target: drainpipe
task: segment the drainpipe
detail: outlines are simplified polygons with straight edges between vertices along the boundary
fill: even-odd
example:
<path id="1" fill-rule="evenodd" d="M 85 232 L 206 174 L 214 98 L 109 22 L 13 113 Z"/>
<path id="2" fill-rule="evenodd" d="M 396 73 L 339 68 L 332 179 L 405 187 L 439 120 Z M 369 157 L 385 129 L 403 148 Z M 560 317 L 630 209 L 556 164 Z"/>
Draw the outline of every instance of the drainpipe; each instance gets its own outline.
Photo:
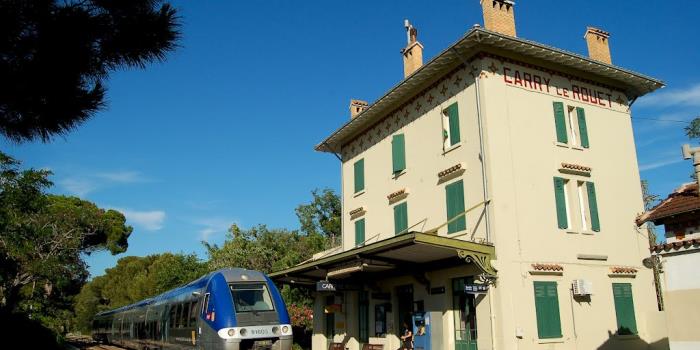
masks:
<path id="1" fill-rule="evenodd" d="M 489 200 L 488 185 L 486 169 L 486 159 L 484 142 L 483 119 L 480 98 L 480 76 L 475 76 L 475 86 L 476 108 L 479 134 L 480 158 L 482 165 L 481 170 L 483 189 L 483 195 L 484 201 Z M 491 288 L 490 287 L 487 293 L 489 297 L 489 303 L 491 339 L 492 344 L 491 349 L 496 350 L 496 341 L 495 318 L 493 305 L 494 301 L 494 296 Z M 489 214 L 490 210 L 490 202 L 485 205 L 485 217 L 486 239 L 487 242 L 492 243 L 491 239 L 490 218 Z M 451 49 L 458 58 L 463 64 L 467 70 L 470 69 L 470 65 L 459 53 L 454 46 Z M 477 31 L 477 40 L 480 40 Z"/>

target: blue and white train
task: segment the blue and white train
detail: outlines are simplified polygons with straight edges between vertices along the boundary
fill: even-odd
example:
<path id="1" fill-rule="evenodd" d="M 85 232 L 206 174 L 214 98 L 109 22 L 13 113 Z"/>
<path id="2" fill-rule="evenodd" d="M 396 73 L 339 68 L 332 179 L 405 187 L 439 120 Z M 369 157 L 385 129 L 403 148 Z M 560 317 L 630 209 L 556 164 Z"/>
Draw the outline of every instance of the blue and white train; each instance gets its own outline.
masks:
<path id="1" fill-rule="evenodd" d="M 133 349 L 180 349 L 235 350 L 252 349 L 289 350 L 292 346 L 292 329 L 286 306 L 277 288 L 265 274 L 257 271 L 236 268 L 219 270 L 206 275 L 186 285 L 134 304 L 97 314 L 93 322 L 93 339 Z"/>

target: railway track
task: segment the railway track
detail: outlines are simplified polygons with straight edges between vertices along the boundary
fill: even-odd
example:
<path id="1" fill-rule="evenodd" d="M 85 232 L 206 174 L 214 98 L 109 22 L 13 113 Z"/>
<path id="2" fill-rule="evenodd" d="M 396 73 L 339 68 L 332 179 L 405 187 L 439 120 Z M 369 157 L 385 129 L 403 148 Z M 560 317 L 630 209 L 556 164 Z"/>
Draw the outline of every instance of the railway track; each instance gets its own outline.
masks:
<path id="1" fill-rule="evenodd" d="M 72 335 L 68 335 L 66 338 L 68 350 L 126 350 L 120 347 L 109 345 L 101 344 L 96 342 L 89 337 L 83 336 Z"/>

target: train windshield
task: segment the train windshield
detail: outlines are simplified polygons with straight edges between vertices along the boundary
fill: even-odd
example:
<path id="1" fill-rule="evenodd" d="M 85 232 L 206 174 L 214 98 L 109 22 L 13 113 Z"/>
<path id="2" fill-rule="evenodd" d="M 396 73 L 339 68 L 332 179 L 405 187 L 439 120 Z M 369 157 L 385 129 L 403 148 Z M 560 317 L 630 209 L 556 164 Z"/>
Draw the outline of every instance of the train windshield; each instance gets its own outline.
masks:
<path id="1" fill-rule="evenodd" d="M 235 308 L 237 312 L 247 312 L 270 311 L 275 310 L 267 286 L 263 283 L 252 283 L 250 284 L 231 284 L 230 286 Z"/>

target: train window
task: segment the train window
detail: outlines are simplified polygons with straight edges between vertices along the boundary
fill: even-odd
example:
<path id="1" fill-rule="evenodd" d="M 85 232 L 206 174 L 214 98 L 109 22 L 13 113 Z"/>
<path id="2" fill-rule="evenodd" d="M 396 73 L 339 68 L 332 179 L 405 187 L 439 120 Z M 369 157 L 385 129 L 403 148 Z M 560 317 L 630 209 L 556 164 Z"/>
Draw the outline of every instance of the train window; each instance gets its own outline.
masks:
<path id="1" fill-rule="evenodd" d="M 170 313 L 169 324 L 169 328 L 175 328 L 176 312 L 177 311 L 175 306 L 174 305 L 170 305 Z"/>
<path id="2" fill-rule="evenodd" d="M 181 318 L 182 308 L 181 304 L 177 304 L 176 307 L 177 308 L 175 324 L 175 328 L 180 328 L 181 326 Z"/>
<path id="3" fill-rule="evenodd" d="M 267 286 L 262 283 L 249 283 L 247 284 L 231 284 L 230 288 L 234 302 L 234 305 L 237 312 L 268 311 L 275 310 Z"/>
<path id="4" fill-rule="evenodd" d="M 179 303 L 179 308 L 181 309 L 180 320 L 178 324 L 180 329 L 186 327 L 187 323 L 188 315 L 188 308 L 187 304 L 183 303 Z"/>
<path id="5" fill-rule="evenodd" d="M 210 295 L 210 293 L 206 293 L 204 297 L 204 302 L 203 300 L 201 312 L 203 315 L 207 311 L 209 303 Z"/>
<path id="6" fill-rule="evenodd" d="M 196 326 L 197 316 L 197 301 L 195 300 L 190 303 L 190 310 L 189 327 L 194 327 Z"/>

